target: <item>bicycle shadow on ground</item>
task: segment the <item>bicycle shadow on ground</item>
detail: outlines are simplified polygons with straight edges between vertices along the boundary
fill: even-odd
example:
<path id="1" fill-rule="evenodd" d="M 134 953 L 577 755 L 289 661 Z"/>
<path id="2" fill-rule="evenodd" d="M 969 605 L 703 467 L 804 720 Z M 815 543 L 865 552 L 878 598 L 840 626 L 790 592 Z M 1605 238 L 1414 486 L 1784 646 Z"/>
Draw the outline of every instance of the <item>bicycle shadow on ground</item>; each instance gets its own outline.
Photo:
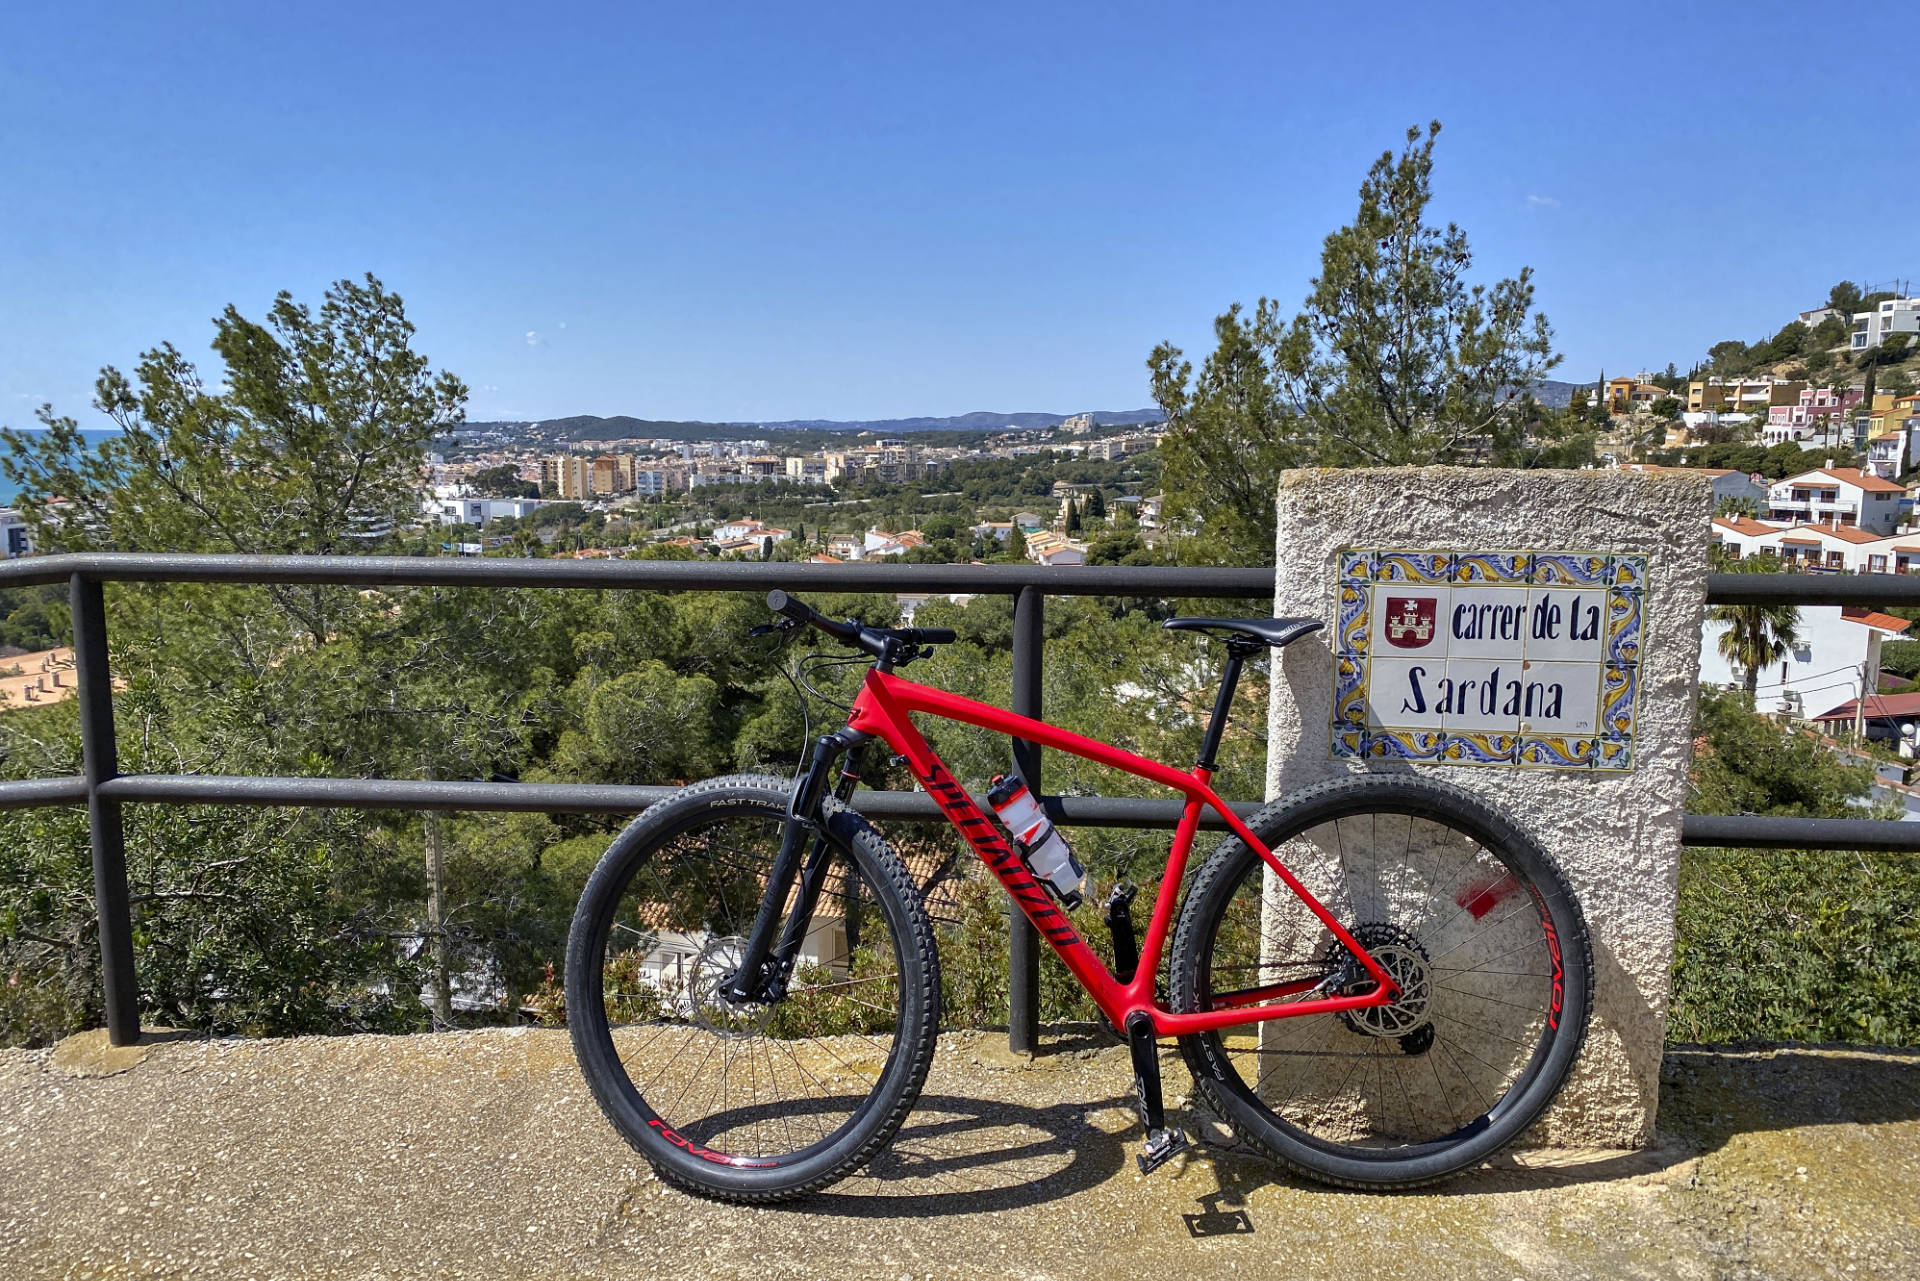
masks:
<path id="1" fill-rule="evenodd" d="M 1035 1106 L 947 1094 L 924 1094 L 892 1142 L 866 1166 L 832 1188 L 775 1209 L 852 1218 L 920 1218 L 983 1213 L 1030 1207 L 1065 1198 L 1111 1179 L 1125 1169 L 1127 1133 L 1111 1134 L 1093 1123 L 1093 1117 L 1128 1103 L 1125 1097 Z"/>

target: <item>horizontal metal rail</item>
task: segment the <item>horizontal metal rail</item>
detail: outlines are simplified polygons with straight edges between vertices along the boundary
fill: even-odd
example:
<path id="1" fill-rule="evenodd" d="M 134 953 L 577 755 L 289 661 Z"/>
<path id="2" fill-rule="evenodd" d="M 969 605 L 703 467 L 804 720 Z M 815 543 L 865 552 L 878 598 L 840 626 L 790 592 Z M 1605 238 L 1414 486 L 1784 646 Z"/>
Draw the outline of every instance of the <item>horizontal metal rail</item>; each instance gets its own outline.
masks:
<path id="1" fill-rule="evenodd" d="M 1718 573 L 1707 576 L 1707 603 L 1711 605 L 1763 605 L 1920 606 L 1920 574 L 1850 574 L 1816 571 L 1790 573 Z"/>
<path id="2" fill-rule="evenodd" d="M 111 582 L 693 591 L 782 589 L 795 591 L 1005 595 L 1016 600 L 1014 709 L 1040 718 L 1041 607 L 1045 596 L 1271 599 L 1272 569 L 1096 566 L 848 564 L 543 559 L 260 556 L 121 553 L 70 553 L 0 562 L 0 588 L 64 582 L 70 588 L 86 773 L 78 776 L 0 782 L 0 810 L 84 803 L 89 809 L 109 1036 L 115 1044 L 130 1044 L 139 1034 L 120 808 L 125 804 L 226 805 L 632 814 L 672 794 L 671 787 L 500 782 L 201 775 L 118 775 L 102 583 Z M 1687 815 L 1682 838 L 1688 845 L 1920 851 L 1920 823 Z M 1920 605 L 1920 575 L 1711 574 L 1706 588 L 1709 605 Z M 1071 826 L 1173 828 L 1184 810 L 1180 799 L 1048 795 L 1043 802 L 1055 821 Z M 1037 1001 L 1033 948 L 1023 950 L 1017 918 L 1010 989 L 1015 1015 L 1009 1038 L 1030 1049 Z M 942 813 L 924 792 L 870 791 L 856 793 L 856 808 L 878 819 L 936 820 Z M 1039 783 L 1039 750 L 1029 743 L 1022 760 Z M 1243 818 L 1259 808 L 1259 802 L 1236 802 L 1230 807 Z M 1213 815 L 1202 826 L 1223 826 Z"/>
<path id="3" fill-rule="evenodd" d="M 1029 587 L 1050 595 L 1145 597 L 1272 597 L 1274 578 L 1268 569 L 1095 566 L 1053 568 L 1037 565 L 824 564 L 764 561 L 722 562 L 621 559 L 591 560 L 426 557 L 201 555 L 165 553 L 66 553 L 0 562 L 0 587 L 68 582 L 76 574 L 95 581 L 563 589 L 728 590 L 780 589 L 799 591 L 1011 595 Z"/>
<path id="4" fill-rule="evenodd" d="M 99 785 L 100 796 L 117 803 L 208 804 L 287 807 L 607 814 L 634 814 L 675 794 L 677 787 L 661 786 L 208 775 L 120 775 Z M 1185 805 L 1180 799 L 1095 796 L 1047 796 L 1042 803 L 1050 817 L 1061 825 L 1126 828 L 1175 828 Z M 929 794 L 917 791 L 865 790 L 854 793 L 853 807 L 871 818 L 941 821 L 944 813 Z M 86 799 L 85 779 L 77 777 L 0 784 L 0 808 L 18 808 Z M 1260 802 L 1233 802 L 1229 806 L 1243 818 L 1260 809 Z M 1210 814 L 1201 825 L 1224 831 L 1225 821 Z M 985 808 L 985 794 L 978 794 L 975 802 Z"/>

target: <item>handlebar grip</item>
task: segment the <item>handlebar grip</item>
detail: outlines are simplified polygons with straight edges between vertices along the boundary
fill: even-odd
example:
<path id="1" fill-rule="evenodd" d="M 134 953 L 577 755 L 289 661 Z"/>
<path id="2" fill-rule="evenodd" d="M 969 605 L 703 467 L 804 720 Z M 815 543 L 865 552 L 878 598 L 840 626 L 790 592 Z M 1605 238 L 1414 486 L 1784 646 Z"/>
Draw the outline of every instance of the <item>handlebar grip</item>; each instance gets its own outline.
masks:
<path id="1" fill-rule="evenodd" d="M 953 628 L 917 628 L 907 630 L 911 644 L 948 644 L 957 642 L 957 633 Z"/>
<path id="2" fill-rule="evenodd" d="M 769 592 L 766 598 L 768 609 L 802 623 L 810 623 L 815 617 L 815 611 L 805 604 L 781 590 L 775 589 Z"/>

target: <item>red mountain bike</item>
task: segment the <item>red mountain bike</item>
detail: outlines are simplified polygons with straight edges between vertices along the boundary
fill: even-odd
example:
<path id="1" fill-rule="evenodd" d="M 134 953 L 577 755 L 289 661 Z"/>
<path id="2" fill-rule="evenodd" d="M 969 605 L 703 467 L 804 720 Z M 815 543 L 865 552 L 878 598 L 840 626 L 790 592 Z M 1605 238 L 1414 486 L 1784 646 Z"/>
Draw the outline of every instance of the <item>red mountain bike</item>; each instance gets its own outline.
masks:
<path id="1" fill-rule="evenodd" d="M 1201 1097 L 1247 1142 L 1300 1173 L 1348 1187 L 1409 1187 L 1476 1165 L 1532 1125 L 1562 1086 L 1582 1046 L 1590 1007 L 1591 957 L 1583 915 L 1552 858 L 1501 815 L 1458 788 L 1418 775 L 1353 775 L 1284 797 L 1242 822 L 1208 785 L 1236 683 L 1246 659 L 1319 630 L 1317 620 L 1176 618 L 1164 626 L 1224 637 L 1228 659 L 1198 761 L 1189 772 L 896 675 L 954 633 L 833 621 L 778 590 L 767 598 L 788 629 L 809 624 L 872 660 L 844 729 L 821 737 L 797 781 L 743 774 L 700 782 L 653 806 L 620 833 L 595 869 L 572 921 L 565 982 L 571 1038 L 586 1078 L 606 1116 L 666 1180 L 718 1199 L 763 1203 L 831 1185 L 869 1161 L 890 1141 L 916 1101 L 937 1041 L 941 988 L 934 933 L 920 892 L 899 853 L 847 802 L 875 739 L 902 759 L 1130 1046 L 1145 1142 L 1139 1163 L 1148 1171 L 1187 1145 L 1163 1115 L 1157 1037 L 1176 1036 Z M 1042 823 L 1020 819 L 1012 841 L 957 783 L 909 717 L 916 713 L 954 720 L 1078 755 L 1171 788 L 1186 799 L 1143 939 L 1136 945 L 1125 885 L 1107 901 L 1116 967 L 1110 971 L 1061 908 L 1078 903 L 1079 874 Z M 1232 831 L 1180 892 L 1203 811 L 1214 810 Z M 1021 810 L 1017 777 L 998 784 L 991 805 L 1004 816 Z"/>

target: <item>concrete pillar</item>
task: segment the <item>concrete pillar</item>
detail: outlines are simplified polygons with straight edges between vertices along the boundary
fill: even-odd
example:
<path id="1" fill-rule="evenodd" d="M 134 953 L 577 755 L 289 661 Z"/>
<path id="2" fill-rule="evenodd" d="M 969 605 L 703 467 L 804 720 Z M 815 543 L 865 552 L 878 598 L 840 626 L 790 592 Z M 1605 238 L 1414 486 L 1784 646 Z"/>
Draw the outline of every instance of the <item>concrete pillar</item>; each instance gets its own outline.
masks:
<path id="1" fill-rule="evenodd" d="M 1547 1142 L 1638 1147 L 1652 1138 L 1664 1039 L 1681 833 L 1690 767 L 1712 499 L 1706 480 L 1676 473 L 1407 468 L 1287 472 L 1278 492 L 1276 614 L 1323 618 L 1329 630 L 1284 651 L 1272 686 L 1269 797 L 1352 771 L 1430 773 L 1470 791 L 1507 813 L 1558 859 L 1583 907 L 1595 948 L 1595 1012 L 1585 1052 L 1567 1088 L 1540 1128 Z M 1521 596 L 1533 589 L 1531 574 L 1575 588 L 1605 577 L 1619 587 L 1605 654 L 1595 668 L 1594 729 L 1569 734 L 1532 722 L 1506 730 L 1405 714 L 1407 699 L 1383 697 L 1389 680 L 1407 675 L 1406 652 L 1360 638 L 1385 632 L 1353 617 L 1357 600 L 1386 598 L 1366 585 L 1386 579 L 1407 589 L 1395 598 L 1402 611 L 1449 627 L 1455 589 L 1469 603 L 1495 588 Z M 1402 658 L 1382 664 L 1375 683 L 1371 662 L 1384 653 Z M 1516 647 L 1512 661 L 1555 661 L 1560 655 L 1526 657 Z M 1631 696 L 1622 703 L 1620 678 L 1631 680 Z M 1639 629 L 1636 644 L 1620 640 L 1630 626 Z M 1629 727 L 1608 729 L 1624 713 Z"/>

